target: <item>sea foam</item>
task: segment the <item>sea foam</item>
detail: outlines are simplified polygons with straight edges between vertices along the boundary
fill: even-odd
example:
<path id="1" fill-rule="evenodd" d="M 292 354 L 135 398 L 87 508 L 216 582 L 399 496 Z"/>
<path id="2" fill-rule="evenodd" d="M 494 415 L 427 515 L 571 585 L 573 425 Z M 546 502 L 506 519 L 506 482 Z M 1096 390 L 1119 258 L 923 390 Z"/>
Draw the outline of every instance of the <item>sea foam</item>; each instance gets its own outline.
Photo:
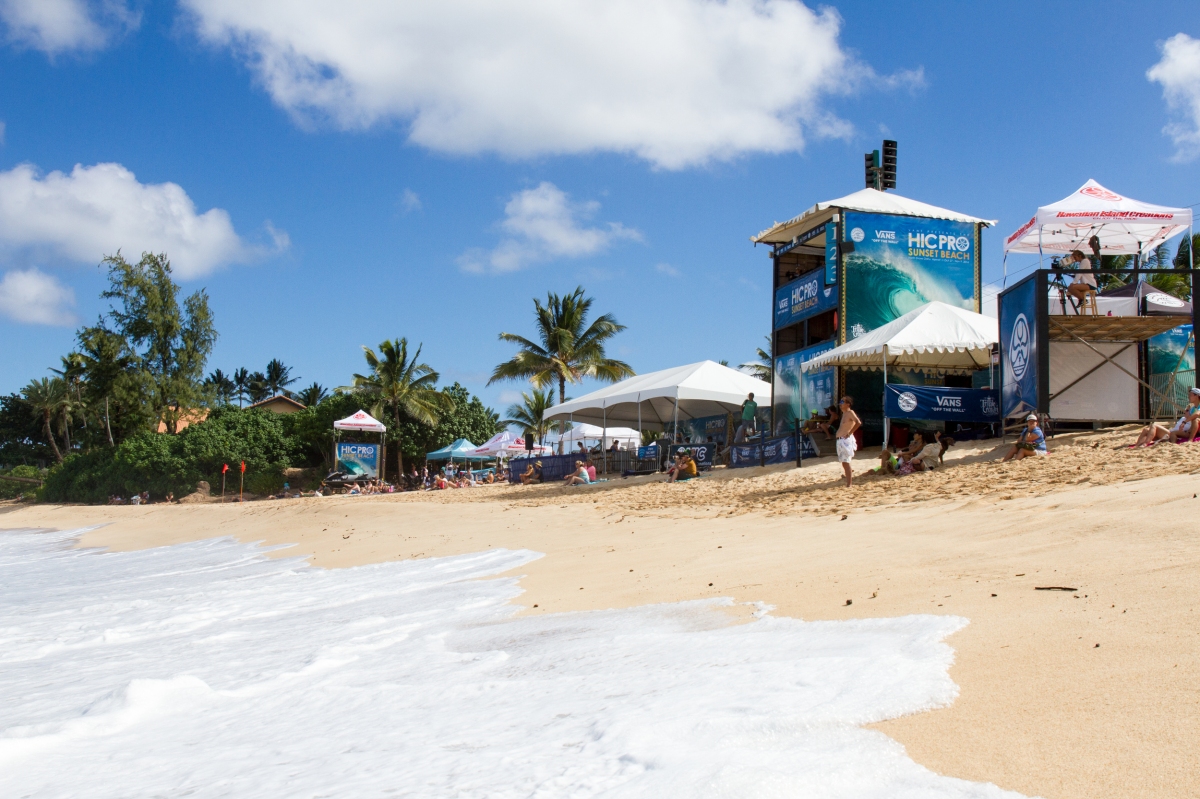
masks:
<path id="1" fill-rule="evenodd" d="M 947 674 L 953 651 L 941 640 L 967 623 L 961 618 L 929 616 L 808 623 L 761 612 L 749 623 L 733 624 L 713 600 L 616 610 L 515 617 L 516 579 L 493 577 L 541 557 L 530 551 L 495 550 L 463 556 L 323 571 L 225 538 L 122 554 L 76 549 L 73 532 L 11 531 L 0 533 L 0 790 L 4 797 L 681 797 L 1016 797 L 993 786 L 939 776 L 910 761 L 899 743 L 859 725 L 949 704 L 958 690 Z"/>

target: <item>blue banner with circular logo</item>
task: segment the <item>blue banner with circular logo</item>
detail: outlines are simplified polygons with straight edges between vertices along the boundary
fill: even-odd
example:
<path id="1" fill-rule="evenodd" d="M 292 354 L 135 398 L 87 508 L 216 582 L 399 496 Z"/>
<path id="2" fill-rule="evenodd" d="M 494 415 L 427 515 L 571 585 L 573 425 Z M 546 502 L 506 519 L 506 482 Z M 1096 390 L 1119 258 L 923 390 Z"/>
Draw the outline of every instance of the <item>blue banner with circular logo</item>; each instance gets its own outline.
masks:
<path id="1" fill-rule="evenodd" d="M 889 418 L 974 423 L 994 423 L 1000 420 L 999 392 L 988 389 L 974 389 L 900 385 L 888 384 L 885 388 L 886 406 L 885 413 Z"/>

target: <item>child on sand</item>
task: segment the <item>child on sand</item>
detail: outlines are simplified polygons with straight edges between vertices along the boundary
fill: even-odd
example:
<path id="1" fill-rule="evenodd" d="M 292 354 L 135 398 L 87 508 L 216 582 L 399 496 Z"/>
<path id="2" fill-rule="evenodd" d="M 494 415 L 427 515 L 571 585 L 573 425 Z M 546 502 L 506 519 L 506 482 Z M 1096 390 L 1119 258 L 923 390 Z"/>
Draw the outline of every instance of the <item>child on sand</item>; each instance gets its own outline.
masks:
<path id="1" fill-rule="evenodd" d="M 839 409 L 841 413 L 840 423 L 838 428 L 836 445 L 838 461 L 843 465 L 847 488 L 852 485 L 852 470 L 851 463 L 857 448 L 857 442 L 854 436 L 854 432 L 861 427 L 861 421 L 852 408 L 852 398 L 846 395 L 839 402 Z"/>

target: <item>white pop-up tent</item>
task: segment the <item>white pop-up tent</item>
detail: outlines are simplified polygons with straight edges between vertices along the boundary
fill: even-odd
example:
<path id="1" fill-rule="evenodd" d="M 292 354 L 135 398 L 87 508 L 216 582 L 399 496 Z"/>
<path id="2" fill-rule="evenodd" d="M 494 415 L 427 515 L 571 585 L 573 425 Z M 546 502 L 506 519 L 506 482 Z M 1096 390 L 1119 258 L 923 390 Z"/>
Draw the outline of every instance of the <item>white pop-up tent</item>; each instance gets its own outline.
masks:
<path id="1" fill-rule="evenodd" d="M 1190 208 L 1174 208 L 1150 204 L 1122 196 L 1089 179 L 1081 188 L 1063 200 L 1037 209 L 1036 215 L 1005 239 L 1004 252 L 1033 253 L 1068 253 L 1074 250 L 1091 251 L 1090 242 L 1093 236 L 1098 239 L 1101 253 L 1135 255 L 1149 252 L 1172 237 L 1192 227 L 1193 215 Z"/>
<path id="2" fill-rule="evenodd" d="M 852 369 L 883 369 L 918 371 L 966 372 L 990 367 L 992 349 L 999 342 L 998 319 L 933 300 L 882 326 L 801 364 L 802 371 L 818 370 L 835 366 Z"/>
<path id="3" fill-rule="evenodd" d="M 990 367 L 992 350 L 999 342 L 998 320 L 938 301 L 933 301 L 917 308 L 891 322 L 802 364 L 800 369 L 807 371 L 835 366 L 851 369 L 882 369 L 886 393 L 888 370 L 967 372 Z M 885 415 L 884 423 L 886 447 L 888 422 Z"/>
<path id="4" fill-rule="evenodd" d="M 612 427 L 604 428 L 585 423 L 577 423 L 568 431 L 560 436 L 558 440 L 567 443 L 592 440 L 608 442 L 618 440 L 627 448 L 635 448 L 640 442 L 640 432 L 629 427 Z"/>
<path id="5" fill-rule="evenodd" d="M 377 432 L 382 433 L 386 431 L 386 426 L 361 409 L 350 416 L 340 420 L 335 421 L 333 425 L 335 429 L 363 431 L 368 432 Z"/>
<path id="6" fill-rule="evenodd" d="M 636 376 L 551 408 L 546 413 L 546 418 L 559 420 L 564 419 L 607 427 L 612 422 L 635 424 L 637 429 L 663 430 L 667 424 L 677 425 L 679 420 L 717 415 L 738 410 L 749 393 L 754 393 L 756 402 L 761 406 L 769 406 L 771 399 L 771 387 L 768 383 L 712 361 L 695 363 Z"/>

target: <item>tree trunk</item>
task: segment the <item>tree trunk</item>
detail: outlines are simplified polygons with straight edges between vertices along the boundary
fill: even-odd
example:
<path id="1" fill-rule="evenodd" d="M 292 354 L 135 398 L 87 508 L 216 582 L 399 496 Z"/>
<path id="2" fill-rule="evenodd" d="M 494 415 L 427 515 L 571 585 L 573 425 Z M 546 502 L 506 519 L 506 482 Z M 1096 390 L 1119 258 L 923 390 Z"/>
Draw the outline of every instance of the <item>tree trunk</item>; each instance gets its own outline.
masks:
<path id="1" fill-rule="evenodd" d="M 69 432 L 69 419 L 65 410 L 62 414 L 61 422 L 66 452 L 69 454 L 71 451 L 71 444 Z"/>
<path id="2" fill-rule="evenodd" d="M 109 411 L 109 399 L 107 395 L 105 398 L 105 427 L 108 441 L 111 446 L 115 446 L 111 430 Z"/>
<path id="3" fill-rule="evenodd" d="M 57 462 L 61 464 L 63 461 L 63 457 L 57 446 L 57 443 L 52 432 L 50 421 L 51 417 L 49 410 L 43 410 L 44 426 L 44 431 L 53 451 Z"/>
<path id="4" fill-rule="evenodd" d="M 565 403 L 565 376 L 561 375 L 558 376 L 559 384 L 559 400 L 560 404 Z"/>
<path id="5" fill-rule="evenodd" d="M 402 449 L 400 439 L 400 422 L 398 405 L 394 405 L 394 419 L 395 445 L 397 461 L 397 481 L 402 480 L 404 474 L 402 456 Z"/>

